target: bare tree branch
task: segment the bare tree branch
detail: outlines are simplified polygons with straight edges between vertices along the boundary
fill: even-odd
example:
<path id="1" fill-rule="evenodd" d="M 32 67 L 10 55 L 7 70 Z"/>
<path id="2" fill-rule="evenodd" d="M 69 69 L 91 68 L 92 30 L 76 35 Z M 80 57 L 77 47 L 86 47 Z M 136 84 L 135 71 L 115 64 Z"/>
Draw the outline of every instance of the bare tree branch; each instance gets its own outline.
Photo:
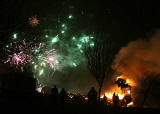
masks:
<path id="1" fill-rule="evenodd" d="M 115 55 L 117 51 L 116 52 L 116 47 L 113 42 L 112 42 L 108 39 L 105 37 L 104 37 L 100 34 L 101 35 L 97 35 L 97 36 L 94 40 L 94 47 L 90 47 L 86 42 L 85 51 L 85 53 L 88 64 L 88 67 L 91 72 L 97 81 L 99 85 L 99 100 L 100 98 L 101 90 L 103 83 L 103 82 L 105 78 L 109 79 L 109 78 L 113 72 L 112 67 L 111 69 L 111 65 L 113 61 Z"/>

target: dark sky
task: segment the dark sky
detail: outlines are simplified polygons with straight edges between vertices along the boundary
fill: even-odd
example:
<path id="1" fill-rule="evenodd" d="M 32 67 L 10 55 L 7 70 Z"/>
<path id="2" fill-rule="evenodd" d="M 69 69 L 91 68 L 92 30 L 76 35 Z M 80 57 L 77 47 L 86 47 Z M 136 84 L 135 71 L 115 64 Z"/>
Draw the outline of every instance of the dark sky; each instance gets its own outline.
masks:
<path id="1" fill-rule="evenodd" d="M 138 36 L 142 36 L 147 32 L 151 30 L 156 27 L 159 27 L 160 23 L 159 21 L 160 19 L 160 9 L 158 5 L 158 3 L 151 1 L 131 0 L 133 1 L 113 0 L 104 0 L 106 1 L 98 0 L 44 0 L 25 0 L 27 1 L 21 0 L 1 0 L 0 3 L 0 13 L 1 17 L 0 26 L 0 33 L 1 41 L 3 41 L 6 36 L 17 29 L 23 29 L 25 24 L 26 24 L 28 17 L 35 15 L 39 17 L 40 18 L 50 15 L 55 15 L 57 16 L 64 15 L 64 12 L 73 12 L 76 16 L 80 16 L 80 13 L 84 13 L 83 17 L 79 17 L 79 19 L 83 18 L 82 22 L 83 21 L 87 23 L 87 21 L 91 23 L 90 25 L 95 26 L 97 27 L 99 31 L 106 31 L 106 30 L 110 32 L 112 38 L 121 39 L 125 40 L 127 43 L 129 40 L 133 40 Z M 86 16 L 87 18 L 84 17 Z"/>

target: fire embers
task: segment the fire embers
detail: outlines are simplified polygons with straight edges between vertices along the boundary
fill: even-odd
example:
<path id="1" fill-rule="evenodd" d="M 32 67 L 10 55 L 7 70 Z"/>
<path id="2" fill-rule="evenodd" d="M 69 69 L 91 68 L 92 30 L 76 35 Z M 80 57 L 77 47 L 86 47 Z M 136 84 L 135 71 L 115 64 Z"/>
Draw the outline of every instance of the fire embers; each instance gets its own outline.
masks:
<path id="1" fill-rule="evenodd" d="M 117 77 L 117 78 L 114 85 L 111 87 L 110 91 L 104 93 L 106 94 L 100 98 L 102 98 L 106 97 L 108 103 L 116 105 L 116 106 L 127 107 L 133 106 L 132 95 L 131 90 L 132 86 L 135 86 L 135 83 L 133 81 L 128 79 L 123 76 L 121 76 Z"/>

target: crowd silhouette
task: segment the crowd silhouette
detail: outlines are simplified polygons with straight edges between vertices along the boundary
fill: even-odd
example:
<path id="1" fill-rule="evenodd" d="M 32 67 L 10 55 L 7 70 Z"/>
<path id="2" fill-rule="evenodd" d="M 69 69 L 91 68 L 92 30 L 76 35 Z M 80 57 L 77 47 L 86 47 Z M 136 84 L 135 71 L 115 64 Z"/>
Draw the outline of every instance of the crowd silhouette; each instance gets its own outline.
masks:
<path id="1" fill-rule="evenodd" d="M 62 88 L 60 92 L 58 92 L 58 87 L 57 89 L 56 84 L 51 90 L 51 94 L 52 102 L 54 105 L 61 104 L 59 105 L 64 105 L 70 103 L 74 103 L 79 104 L 81 102 L 86 103 L 90 105 L 96 105 L 98 104 L 109 105 L 107 101 L 107 98 L 104 94 L 104 96 L 100 101 L 96 100 L 98 99 L 97 92 L 94 87 L 91 87 L 91 88 L 88 93 L 86 97 L 85 98 L 81 95 L 79 94 L 74 96 L 74 95 L 70 97 L 69 98 L 69 94 L 66 92 L 65 88 Z M 115 107 L 120 107 L 120 103 L 119 96 L 115 93 L 114 92 L 112 100 L 114 108 Z M 81 99 L 85 99 L 84 101 Z M 72 98 L 72 102 L 71 100 Z"/>
<path id="2" fill-rule="evenodd" d="M 97 92 L 93 86 L 90 91 L 88 93 L 88 103 L 91 104 L 96 104 L 97 102 Z"/>
<path id="3" fill-rule="evenodd" d="M 55 84 L 54 88 L 51 89 L 51 94 L 53 103 L 56 104 L 58 103 L 58 90 Z"/>
<path id="4" fill-rule="evenodd" d="M 86 111 L 87 110 L 91 110 L 94 113 L 93 109 L 98 110 L 99 106 L 109 107 L 115 109 L 119 109 L 122 105 L 126 107 L 128 103 L 132 101 L 131 96 L 125 96 L 124 99 L 123 104 L 121 103 L 122 99 L 121 101 L 116 93 L 113 94 L 112 101 L 108 101 L 110 100 L 104 95 L 104 97 L 100 99 L 100 102 L 98 99 L 98 95 L 96 90 L 95 87 L 91 87 L 91 89 L 89 90 L 87 95 L 78 94 L 66 92 L 68 91 L 64 89 L 66 88 L 60 88 L 55 85 L 51 88 L 46 87 L 47 91 L 46 90 L 47 94 L 43 93 L 45 92 L 40 92 L 40 93 L 36 91 L 36 81 L 33 77 L 29 77 L 27 73 L 26 74 L 19 72 L 13 72 L 11 77 L 10 74 L 0 75 L 0 106 L 3 104 L 4 107 L 7 103 L 7 107 L 12 107 L 16 106 L 20 109 L 25 109 L 26 107 L 32 109 L 36 110 L 51 109 L 54 107 L 54 111 L 58 110 L 59 111 L 72 110 L 76 110 L 83 107 L 83 108 L 87 107 Z M 122 80 L 116 83 L 120 84 L 120 86 L 123 85 L 123 80 Z"/>
<path id="5" fill-rule="evenodd" d="M 59 104 L 64 105 L 68 103 L 80 103 L 82 102 L 87 103 L 81 99 L 83 99 L 88 98 L 86 99 L 88 104 L 97 104 L 97 92 L 93 86 L 88 93 L 88 97 L 87 95 L 85 98 L 81 95 L 79 94 L 74 96 L 74 95 L 70 97 L 69 98 L 69 94 L 66 92 L 65 88 L 62 88 L 60 92 L 58 92 L 58 88 L 56 86 L 56 84 L 51 90 L 51 96 L 53 104 L 55 105 Z M 74 99 L 71 101 L 69 100 Z"/>
<path id="6" fill-rule="evenodd" d="M 27 76 L 30 74 L 19 72 L 13 72 L 12 74 L 15 76 L 10 76 L 9 74 L 1 76 L 0 94 L 0 96 L 3 100 L 4 95 L 8 100 L 10 96 L 11 97 L 14 99 L 15 95 L 18 99 L 19 96 L 30 96 L 28 97 L 34 96 L 41 99 L 41 96 L 45 96 L 43 99 L 46 97 L 46 98 L 51 104 L 55 106 L 59 105 L 74 104 L 85 104 L 94 105 L 101 104 L 109 106 L 110 104 L 108 101 L 106 96 L 104 95 L 103 99 L 101 98 L 99 102 L 98 99 L 96 88 L 92 87 L 91 88 L 86 96 L 85 95 L 68 93 L 67 92 L 65 89 L 66 88 L 61 88 L 60 92 L 55 84 L 53 88 L 46 87 L 42 88 L 43 92 L 42 90 L 42 93 L 39 93 L 35 91 L 36 89 L 36 81 L 34 78 Z M 121 105 L 120 102 L 118 95 L 117 96 L 114 92 L 112 100 L 112 106 L 118 107 Z M 124 101 L 126 104 L 132 101 L 130 96 L 125 96 L 125 101 Z M 125 80 L 120 80 L 116 82 L 120 85 L 119 86 L 123 85 L 123 83 L 121 83 Z M 47 89 L 46 92 L 47 92 L 46 95 L 45 94 L 45 90 L 43 90 L 43 89 Z"/>

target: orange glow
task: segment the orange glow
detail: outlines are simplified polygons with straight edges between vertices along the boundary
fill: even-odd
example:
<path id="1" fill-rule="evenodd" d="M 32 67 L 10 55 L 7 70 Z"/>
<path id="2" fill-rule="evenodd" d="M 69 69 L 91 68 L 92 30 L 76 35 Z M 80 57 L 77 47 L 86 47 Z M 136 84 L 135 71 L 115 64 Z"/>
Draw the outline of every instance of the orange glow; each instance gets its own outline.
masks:
<path id="1" fill-rule="evenodd" d="M 122 89 L 117 86 L 117 85 L 113 85 L 110 89 L 109 91 L 105 92 L 105 96 L 106 96 L 108 100 L 112 100 L 112 98 L 115 91 L 115 95 L 116 93 L 121 101 L 123 99 L 125 95 L 123 91 L 121 90 Z M 101 95 L 101 97 L 102 97 L 102 96 Z M 104 96 L 103 95 L 103 97 L 104 97 Z"/>
<path id="2" fill-rule="evenodd" d="M 127 94 L 130 94 L 131 93 L 130 90 L 127 90 Z"/>
<path id="3" fill-rule="evenodd" d="M 106 91 L 105 95 L 108 99 L 112 99 L 113 94 L 111 92 L 107 93 Z"/>
<path id="4" fill-rule="evenodd" d="M 122 94 L 119 95 L 118 93 L 119 98 L 121 101 L 124 97 L 124 95 Z"/>
<path id="5" fill-rule="evenodd" d="M 34 27 L 38 25 L 39 23 L 39 19 L 38 21 L 37 17 L 30 17 L 29 20 L 29 24 L 33 26 L 31 27 Z"/>
<path id="6" fill-rule="evenodd" d="M 113 100 L 112 99 L 114 92 L 108 92 L 110 93 L 106 92 L 105 95 L 109 100 Z M 118 94 L 119 99 L 122 100 L 124 98 L 124 94 Z M 115 93 L 117 94 L 116 91 Z M 103 95 L 103 97 L 104 97 L 104 96 Z"/>
<path id="7" fill-rule="evenodd" d="M 126 76 L 121 75 L 117 77 L 117 81 L 120 77 L 121 78 L 126 80 L 126 84 L 127 83 L 132 86 L 136 86 L 136 83 L 132 80 L 127 78 Z"/>
<path id="8" fill-rule="evenodd" d="M 103 95 L 99 98 L 103 99 L 105 97 Z"/>
<path id="9" fill-rule="evenodd" d="M 131 103 L 127 104 L 127 107 L 129 107 L 133 106 L 133 102 L 129 102 Z"/>
<path id="10" fill-rule="evenodd" d="M 122 103 L 124 99 L 124 97 L 129 95 L 130 97 L 131 93 L 131 88 L 127 87 L 128 88 L 123 88 L 123 90 L 120 86 L 119 88 L 115 83 L 112 87 L 111 85 L 111 88 L 107 89 L 109 91 L 104 92 L 106 93 L 100 97 L 103 99 L 105 94 L 106 98 L 107 97 L 108 102 L 111 101 L 112 103 L 112 98 L 114 93 L 119 97 L 119 101 L 120 99 Z M 130 79 L 129 79 L 126 77 L 122 75 L 120 76 L 119 76 L 115 79 L 118 80 L 119 78 L 127 80 L 126 81 L 125 85 L 126 84 L 127 84 L 131 86 L 131 87 L 136 85 L 134 81 Z M 127 107 L 132 106 L 133 105 L 133 101 L 128 104 L 127 103 Z"/>
<path id="11" fill-rule="evenodd" d="M 85 97 L 86 102 L 88 99 L 88 97 Z"/>

